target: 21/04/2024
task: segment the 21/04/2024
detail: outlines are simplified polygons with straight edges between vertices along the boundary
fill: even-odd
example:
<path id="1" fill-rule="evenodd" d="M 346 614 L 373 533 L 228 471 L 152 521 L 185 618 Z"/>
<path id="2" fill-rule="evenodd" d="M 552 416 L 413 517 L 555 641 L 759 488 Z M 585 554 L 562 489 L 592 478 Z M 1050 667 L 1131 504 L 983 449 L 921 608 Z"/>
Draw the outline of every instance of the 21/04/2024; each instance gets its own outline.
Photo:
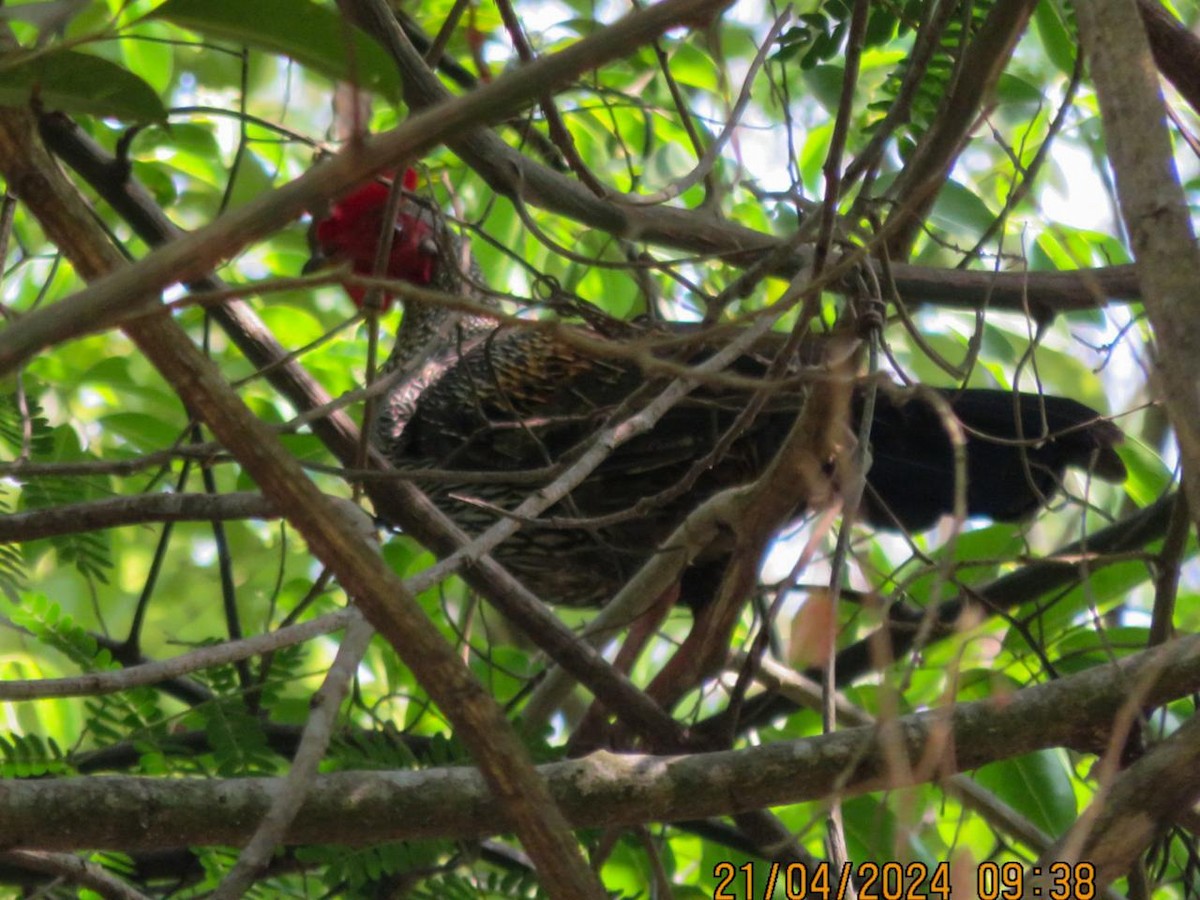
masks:
<path id="1" fill-rule="evenodd" d="M 764 900 L 841 900 L 849 896 L 852 877 L 859 900 L 950 900 L 953 890 L 949 864 L 944 862 L 930 866 L 922 862 L 847 863 L 836 869 L 826 861 L 810 867 L 795 863 L 787 865 L 747 862 L 740 866 L 724 860 L 714 867 L 713 877 L 717 880 L 712 900 L 756 900 L 755 876 L 766 879 L 757 893 Z M 1020 900 L 1029 881 L 1030 896 L 1057 900 L 1093 900 L 1096 894 L 1094 865 L 1087 862 L 1074 863 L 1056 862 L 1043 869 L 1037 865 L 1027 868 L 1018 862 L 985 862 L 976 866 L 975 883 L 967 895 L 984 900 Z"/>

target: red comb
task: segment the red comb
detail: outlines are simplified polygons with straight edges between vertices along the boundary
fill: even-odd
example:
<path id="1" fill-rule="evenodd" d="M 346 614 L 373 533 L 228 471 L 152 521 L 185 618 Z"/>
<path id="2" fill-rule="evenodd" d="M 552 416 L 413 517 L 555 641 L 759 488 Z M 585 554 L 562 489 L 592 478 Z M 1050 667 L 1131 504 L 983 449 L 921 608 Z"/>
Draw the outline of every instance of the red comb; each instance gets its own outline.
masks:
<path id="1" fill-rule="evenodd" d="M 354 217 L 385 203 L 390 192 L 390 181 L 370 180 L 343 197 L 335 203 L 335 217 Z M 418 172 L 411 168 L 407 168 L 402 177 L 402 187 L 407 191 L 415 191 L 419 180 Z"/>
<path id="2" fill-rule="evenodd" d="M 389 186 L 378 181 L 370 181 L 360 186 L 352 192 L 336 202 L 334 209 L 334 219 L 352 220 L 369 211 L 381 207 L 386 203 L 390 190 Z"/>
<path id="3" fill-rule="evenodd" d="M 356 188 L 335 202 L 328 216 L 316 222 L 315 235 L 322 258 L 335 262 L 350 262 L 354 272 L 360 275 L 370 275 L 374 272 L 379 240 L 383 225 L 383 216 L 393 183 L 379 179 L 372 179 Z M 390 278 L 418 285 L 429 285 L 434 277 L 437 261 L 428 246 L 436 239 L 434 223 L 406 200 L 397 212 L 396 227 L 384 273 Z M 406 169 L 401 176 L 402 186 L 409 192 L 417 186 L 418 176 L 416 170 Z M 346 289 L 353 300 L 360 305 L 366 293 L 362 287 L 351 286 Z M 384 308 L 392 297 L 384 294 Z"/>

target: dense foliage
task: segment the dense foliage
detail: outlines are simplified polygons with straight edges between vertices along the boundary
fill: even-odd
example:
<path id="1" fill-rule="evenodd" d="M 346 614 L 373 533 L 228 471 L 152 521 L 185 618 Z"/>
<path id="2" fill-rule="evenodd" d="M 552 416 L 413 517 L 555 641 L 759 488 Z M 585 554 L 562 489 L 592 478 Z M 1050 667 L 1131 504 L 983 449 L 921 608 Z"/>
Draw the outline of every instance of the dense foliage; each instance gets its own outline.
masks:
<path id="1" fill-rule="evenodd" d="M 448 213 L 510 313 L 532 320 L 658 317 L 738 324 L 778 313 L 775 329 L 845 327 L 871 299 L 887 308 L 875 367 L 898 381 L 1011 388 L 1071 396 L 1110 415 L 1125 433 L 1126 484 L 1110 487 L 1076 472 L 1045 514 L 1019 525 L 948 520 L 920 535 L 883 534 L 816 514 L 779 528 L 732 638 L 726 666 L 668 711 L 700 741 L 670 746 L 602 720 L 600 746 L 661 755 L 808 745 L 823 733 L 819 680 L 835 634 L 842 729 L 860 727 L 864 747 L 805 787 L 742 785 L 738 768 L 721 790 L 731 806 L 688 807 L 690 788 L 654 770 L 621 770 L 630 798 L 587 817 L 588 797 L 562 804 L 607 891 L 629 897 L 785 896 L 782 873 L 812 879 L 829 860 L 853 862 L 866 898 L 873 863 L 925 894 L 1007 896 L 1039 857 L 1077 862 L 1058 845 L 1105 790 L 1110 797 L 1192 713 L 1195 645 L 1159 662 L 1168 676 L 1118 696 L 1082 676 L 1195 629 L 1195 536 L 1177 486 L 1181 457 L 1156 375 L 1154 332 L 1133 273 L 1095 87 L 1088 74 L 1071 3 L 809 2 L 796 9 L 742 0 L 715 17 L 701 13 L 650 42 L 603 51 L 605 61 L 484 113 L 488 128 L 526 161 L 521 172 L 469 142 L 479 118 L 438 134 L 435 115 L 404 150 L 373 169 L 416 166 L 420 193 Z M 212 407 L 188 408 L 126 314 L 148 310 L 136 291 L 92 317 L 54 320 L 53 309 L 101 273 L 82 261 L 87 241 L 109 241 L 134 266 L 177 234 L 208 227 L 182 272 L 146 275 L 174 319 L 324 493 L 363 504 L 361 469 L 306 412 L 288 367 L 266 364 L 281 347 L 361 424 L 364 384 L 403 312 L 358 313 L 334 273 L 297 282 L 310 251 L 296 198 L 318 215 L 337 191 L 317 177 L 274 209 L 263 202 L 332 154 L 353 161 L 363 135 L 392 130 L 438 94 L 394 61 L 374 0 L 66 0 L 3 6 L 0 101 L 10 132 L 32 121 L 96 214 L 80 217 L 78 242 L 61 238 L 10 141 L 0 151 L 5 384 L 0 398 L 1 786 L 94 791 L 80 837 L 35 802 L 0 812 L 0 879 L 51 896 L 204 895 L 226 879 L 257 827 L 204 794 L 150 801 L 97 775 L 143 776 L 162 789 L 287 775 L 350 617 L 335 559 L 312 550 L 291 509 L 247 473 L 245 458 L 213 437 Z M 301 830 L 247 875 L 252 896 L 569 897 L 552 875 L 542 878 L 509 829 L 468 815 L 431 836 L 413 825 L 452 803 L 430 787 L 373 842 L 349 802 L 354 785 L 316 793 L 333 773 L 451 772 L 476 760 L 467 741 L 389 641 L 375 636 L 340 695 Z M 566 0 L 486 4 L 427 0 L 391 10 L 450 95 L 470 95 L 607 28 L 631 7 Z M 561 761 L 592 697 L 581 687 L 543 719 L 525 719 L 530 693 L 549 664 L 542 635 L 523 635 L 492 608 L 486 584 L 454 574 L 420 585 L 415 600 L 520 732 L 535 763 Z M 1165 807 L 1132 866 L 1085 854 L 1122 895 L 1177 897 L 1195 893 L 1193 793 L 1161 779 L 1136 800 Z M 1181 186 L 1196 203 L 1196 110 L 1165 83 Z M 648 685 L 691 630 L 692 613 L 679 608 L 636 663 L 633 683 Z M 398 576 L 419 578 L 436 557 L 414 534 L 382 533 L 382 557 Z M 914 757 L 893 723 L 930 709 L 946 729 Z M 1030 715 L 999 730 L 968 716 L 974 700 L 1000 711 L 1028 697 Z M 274 646 L 214 656 L 246 639 L 320 619 L 318 626 Z M 150 810 L 173 809 L 176 832 L 133 833 Z M 39 343 L 12 350 L 12 331 L 47 322 Z M 1159 67 L 1172 67 L 1161 22 L 1151 33 Z M 657 777 L 671 797 L 655 807 L 639 792 Z M 1048 709 L 1030 688 L 1060 682 Z M 583 183 L 595 206 L 575 202 L 567 182 Z M 156 674 L 146 666 L 184 654 L 182 666 Z M 876 750 L 884 760 L 874 778 L 858 764 Z M 557 611 L 577 631 L 593 612 Z M 754 811 L 734 803 L 749 790 L 766 799 Z M 805 293 L 817 258 L 825 280 Z M 73 870 L 68 851 L 95 865 Z"/>

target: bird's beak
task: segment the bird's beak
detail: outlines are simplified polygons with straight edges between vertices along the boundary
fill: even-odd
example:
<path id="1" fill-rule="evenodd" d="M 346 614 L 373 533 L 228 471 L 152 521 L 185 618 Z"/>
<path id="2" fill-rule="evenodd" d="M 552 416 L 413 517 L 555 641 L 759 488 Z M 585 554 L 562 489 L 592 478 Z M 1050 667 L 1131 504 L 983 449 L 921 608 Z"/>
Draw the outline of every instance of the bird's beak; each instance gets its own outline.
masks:
<path id="1" fill-rule="evenodd" d="M 312 255 L 304 264 L 301 271 L 302 275 L 309 275 L 327 268 L 331 265 L 331 260 L 318 249 L 314 249 Z"/>
<path id="2" fill-rule="evenodd" d="M 418 246 L 418 250 L 422 255 L 432 257 L 437 257 L 439 253 L 439 248 L 436 241 L 432 238 L 425 238 Z"/>

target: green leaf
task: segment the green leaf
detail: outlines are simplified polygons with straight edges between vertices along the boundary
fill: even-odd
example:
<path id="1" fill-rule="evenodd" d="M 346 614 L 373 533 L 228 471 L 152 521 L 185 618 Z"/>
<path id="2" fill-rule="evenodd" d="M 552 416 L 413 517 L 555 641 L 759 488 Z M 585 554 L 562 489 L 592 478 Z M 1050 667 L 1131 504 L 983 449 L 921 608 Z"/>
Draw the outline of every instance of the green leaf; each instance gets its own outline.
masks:
<path id="1" fill-rule="evenodd" d="M 1065 21 L 1063 11 L 1058 0 L 1043 0 L 1036 6 L 1034 19 L 1035 31 L 1049 59 L 1063 74 L 1070 75 L 1073 71 L 1078 47 L 1071 30 Z"/>
<path id="2" fill-rule="evenodd" d="M 864 45 L 868 47 L 874 47 L 885 43 L 894 37 L 899 23 L 894 11 L 882 4 L 871 10 L 864 39 Z"/>
<path id="3" fill-rule="evenodd" d="M 169 42 L 174 36 L 166 23 L 145 23 L 139 34 L 128 34 L 119 44 L 124 60 L 131 70 L 136 72 L 148 82 L 159 95 L 166 95 L 171 85 L 174 65 L 174 54 Z"/>
<path id="4" fill-rule="evenodd" d="M 799 156 L 800 169 L 805 188 L 818 195 L 821 185 L 821 169 L 828 151 L 832 134 L 832 121 L 818 126 L 809 130 Z"/>
<path id="5" fill-rule="evenodd" d="M 674 52 L 671 63 L 671 74 L 680 83 L 703 90 L 717 91 L 720 78 L 717 67 L 711 55 L 690 44 L 683 44 Z"/>
<path id="6" fill-rule="evenodd" d="M 967 583 L 978 584 L 991 579 L 997 571 L 996 560 L 1009 558 L 1020 550 L 1022 543 L 1019 527 L 1001 523 L 960 533 L 953 545 L 953 559 L 956 566 L 956 577 Z M 944 600 L 950 590 L 944 582 L 944 576 L 940 566 L 935 566 L 910 582 L 905 588 L 917 603 L 927 603 L 934 595 L 934 587 L 940 585 L 941 596 Z M 948 548 L 944 546 L 935 551 L 934 558 L 939 564 L 946 558 Z M 971 565 L 972 561 L 980 561 L 975 565 Z"/>
<path id="7" fill-rule="evenodd" d="M 167 173 L 158 165 L 134 161 L 132 165 L 132 171 L 135 178 L 153 194 L 156 202 L 161 206 L 166 207 L 172 205 L 178 196 L 174 185 Z"/>
<path id="8" fill-rule="evenodd" d="M 139 449 L 147 451 L 156 450 L 170 445 L 178 438 L 179 432 L 178 427 L 156 416 L 138 412 L 118 412 L 104 416 L 101 421 L 106 430 L 120 436 Z"/>
<path id="9" fill-rule="evenodd" d="M 1014 612 L 1014 619 L 1028 624 L 1025 630 L 1010 629 L 1003 643 L 1004 649 L 1019 656 L 1029 651 L 1029 639 L 1044 645 L 1064 639 L 1082 628 L 1080 617 L 1083 612 L 1094 609 L 1103 614 L 1116 603 L 1128 600 L 1133 589 L 1146 581 L 1146 566 L 1141 562 L 1128 561 L 1093 568 L 1088 571 L 1086 581 L 1066 591 L 1047 595 L 1022 605 Z"/>
<path id="10" fill-rule="evenodd" d="M 272 186 L 272 178 L 257 153 L 247 152 L 240 157 L 240 163 L 235 171 L 233 187 L 229 201 L 229 208 L 239 207 L 270 190 Z"/>
<path id="11" fill-rule="evenodd" d="M 1052 835 L 1063 834 L 1076 818 L 1076 802 L 1069 771 L 1060 752 L 1047 750 L 987 765 L 975 773 L 974 780 L 991 791 L 999 798 L 1029 819 L 1038 827 Z"/>
<path id="12" fill-rule="evenodd" d="M 1140 506 L 1145 506 L 1154 501 L 1166 491 L 1174 480 L 1174 473 L 1154 448 L 1137 439 L 1129 438 L 1116 449 L 1126 467 L 1128 476 L 1123 486 L 1128 495 Z"/>
<path id="13" fill-rule="evenodd" d="M 1027 80 L 1007 72 L 1002 74 L 997 84 L 996 92 L 998 97 L 1002 102 L 1010 104 L 1027 104 L 1036 106 L 1045 100 L 1042 92 L 1037 85 L 1031 83 Z"/>
<path id="14" fill-rule="evenodd" d="M 169 0 L 151 14 L 211 37 L 232 41 L 271 53 L 281 54 L 336 81 L 354 82 L 362 89 L 382 94 L 394 103 L 401 99 L 399 78 L 394 65 L 383 49 L 360 31 L 351 27 L 330 9 L 302 0 L 257 0 L 250 4 L 235 0 Z"/>
<path id="15" fill-rule="evenodd" d="M 844 66 L 839 65 L 816 65 L 804 72 L 804 80 L 810 88 L 813 96 L 831 114 L 837 110 L 845 76 Z"/>
<path id="16" fill-rule="evenodd" d="M 948 180 L 939 194 L 931 216 L 940 223 L 939 224 L 952 230 L 965 229 L 973 233 L 982 233 L 991 223 L 995 216 L 979 196 L 954 180 Z"/>
<path id="17" fill-rule="evenodd" d="M 69 113 L 109 117 L 136 122 L 165 122 L 166 110 L 157 92 L 143 80 L 129 71 L 109 61 L 89 54 L 73 51 L 57 51 L 36 56 L 0 70 L 0 105 L 25 106 L 35 99 L 45 108 Z"/>
<path id="18" fill-rule="evenodd" d="M 1056 648 L 1058 655 L 1054 660 L 1055 669 L 1061 675 L 1073 674 L 1096 666 L 1111 665 L 1115 656 L 1123 656 L 1146 649 L 1149 642 L 1149 629 L 1145 627 L 1105 627 L 1102 633 L 1094 631 L 1085 631 L 1067 636 Z"/>

